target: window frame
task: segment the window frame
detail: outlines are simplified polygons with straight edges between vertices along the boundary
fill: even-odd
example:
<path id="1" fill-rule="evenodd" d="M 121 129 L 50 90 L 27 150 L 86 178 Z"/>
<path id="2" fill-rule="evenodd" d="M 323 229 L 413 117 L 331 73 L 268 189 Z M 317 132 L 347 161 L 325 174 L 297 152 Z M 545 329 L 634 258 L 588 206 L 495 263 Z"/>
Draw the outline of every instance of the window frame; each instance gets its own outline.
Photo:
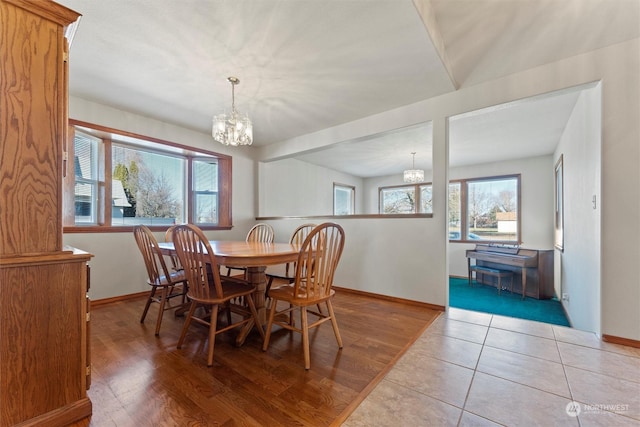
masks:
<path id="1" fill-rule="evenodd" d="M 355 197 L 356 187 L 351 185 L 336 183 L 335 181 L 333 184 L 333 215 L 337 216 L 348 215 L 355 215 Z M 347 214 L 336 214 L 336 190 L 339 189 L 345 191 L 349 191 L 350 195 L 350 212 Z"/>
<path id="2" fill-rule="evenodd" d="M 91 159 L 90 163 L 91 171 L 95 172 L 91 178 L 82 177 L 78 178 L 76 172 L 75 156 L 72 157 L 73 161 L 71 163 L 67 163 L 68 167 L 73 167 L 74 187 L 73 185 L 74 199 L 73 207 L 74 215 L 74 225 L 77 212 L 76 213 L 75 186 L 78 184 L 88 185 L 91 189 L 91 198 L 99 199 L 99 193 L 100 183 L 98 175 L 100 159 L 99 150 L 101 140 L 98 138 L 85 132 L 80 132 L 86 137 L 96 144 L 90 147 L 91 154 L 90 155 Z M 98 222 L 98 203 L 95 204 L 91 203 L 91 220 L 89 221 L 80 222 L 79 226 L 95 226 Z M 75 140 L 74 142 L 74 153 L 75 151 Z"/>
<path id="3" fill-rule="evenodd" d="M 383 216 L 396 215 L 426 215 L 433 216 L 433 205 L 431 202 L 431 212 L 419 212 L 422 208 L 422 187 L 431 187 L 431 193 L 433 193 L 433 186 L 431 182 L 421 182 L 419 183 L 407 183 L 400 185 L 384 186 L 378 187 L 378 214 Z M 402 188 L 413 188 L 415 196 L 414 207 L 413 212 L 399 213 L 384 213 L 383 192 L 386 190 L 400 189 Z"/>
<path id="4" fill-rule="evenodd" d="M 460 239 L 448 239 L 452 243 L 486 243 L 509 244 L 515 244 L 520 245 L 522 242 L 521 234 L 522 224 L 522 217 L 521 202 L 522 198 L 521 187 L 521 174 L 509 174 L 505 175 L 457 179 L 449 181 L 449 186 L 453 183 L 460 184 Z M 517 193 L 516 198 L 517 220 L 516 233 L 516 240 L 497 240 L 475 239 L 468 239 L 469 230 L 468 217 L 468 183 L 495 181 L 506 180 L 508 179 L 516 179 L 516 189 Z M 448 195 L 451 189 L 448 186 Z M 450 233 L 449 226 L 446 231 Z M 446 221 L 449 225 L 449 220 Z"/>
<path id="5" fill-rule="evenodd" d="M 185 209 L 186 221 L 192 224 L 194 216 L 193 161 L 205 158 L 215 158 L 218 163 L 218 224 L 195 223 L 204 230 L 228 230 L 233 227 L 232 214 L 232 157 L 227 155 L 156 138 L 119 130 L 78 120 L 70 119 L 67 144 L 67 159 L 74 159 L 74 141 L 76 128 L 86 134 L 100 139 L 102 143 L 98 145 L 98 184 L 97 225 L 75 224 L 75 172 L 71 173 L 65 170 L 63 174 L 63 226 L 66 233 L 132 232 L 134 226 L 111 225 L 112 214 L 111 203 L 105 203 L 107 194 L 111 198 L 112 161 L 111 163 L 112 144 L 122 145 L 162 154 L 186 158 L 187 166 Z M 152 225 L 148 228 L 154 231 L 162 231 L 168 229 L 167 225 Z M 73 162 L 66 162 L 66 169 L 75 164 Z"/>

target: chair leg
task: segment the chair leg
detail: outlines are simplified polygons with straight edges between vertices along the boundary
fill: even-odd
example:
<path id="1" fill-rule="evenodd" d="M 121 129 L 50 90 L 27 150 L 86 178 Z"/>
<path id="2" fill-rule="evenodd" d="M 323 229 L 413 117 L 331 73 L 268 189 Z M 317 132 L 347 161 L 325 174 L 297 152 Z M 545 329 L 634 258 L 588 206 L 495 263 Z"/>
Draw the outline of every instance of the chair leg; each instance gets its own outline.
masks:
<path id="1" fill-rule="evenodd" d="M 153 297 L 155 296 L 156 289 L 155 285 L 151 290 L 148 297 L 147 301 L 140 320 L 140 323 L 144 323 L 145 319 L 151 303 L 153 301 Z"/>
<path id="2" fill-rule="evenodd" d="M 230 302 L 227 302 L 226 308 L 227 314 L 227 319 L 228 325 L 231 325 L 232 321 L 231 313 L 231 309 Z"/>
<path id="3" fill-rule="evenodd" d="M 339 348 L 342 348 L 343 346 L 342 340 L 340 334 L 338 327 L 337 322 L 332 305 L 331 301 L 327 299 L 327 307 L 331 320 L 331 321 L 336 338 Z"/>
<path id="4" fill-rule="evenodd" d="M 269 292 L 271 288 L 274 278 L 273 276 L 270 276 L 266 286 L 265 293 L 265 298 L 269 298 Z"/>
<path id="5" fill-rule="evenodd" d="M 160 327 L 162 322 L 163 314 L 165 310 L 165 305 L 167 300 L 168 292 L 168 287 L 164 286 L 162 290 L 158 315 L 156 325 L 155 335 L 157 336 L 159 335 Z"/>
<path id="6" fill-rule="evenodd" d="M 198 305 L 195 301 L 192 301 L 190 309 L 184 324 L 177 344 L 177 348 L 180 349 L 182 346 L 186 333 L 191 322 L 191 320 Z"/>
<path id="7" fill-rule="evenodd" d="M 305 369 L 308 370 L 310 369 L 310 362 L 309 339 L 309 335 L 308 320 L 307 311 L 306 307 L 300 307 L 302 327 L 303 349 L 304 353 Z"/>
<path id="8" fill-rule="evenodd" d="M 266 351 L 268 347 L 270 339 L 272 326 L 274 320 L 277 304 L 277 300 L 272 299 L 271 307 L 269 312 L 269 316 L 266 328 L 263 344 L 262 351 Z"/>
<path id="9" fill-rule="evenodd" d="M 262 325 L 261 325 L 259 320 L 258 315 L 252 295 L 248 295 L 245 299 L 250 309 L 254 322 L 254 324 L 257 328 L 263 340 L 265 339 L 265 334 Z"/>
<path id="10" fill-rule="evenodd" d="M 212 308 L 210 324 L 209 336 L 208 353 L 207 366 L 211 367 L 213 363 L 213 358 L 215 342 L 216 331 L 217 325 L 218 305 L 214 305 Z"/>

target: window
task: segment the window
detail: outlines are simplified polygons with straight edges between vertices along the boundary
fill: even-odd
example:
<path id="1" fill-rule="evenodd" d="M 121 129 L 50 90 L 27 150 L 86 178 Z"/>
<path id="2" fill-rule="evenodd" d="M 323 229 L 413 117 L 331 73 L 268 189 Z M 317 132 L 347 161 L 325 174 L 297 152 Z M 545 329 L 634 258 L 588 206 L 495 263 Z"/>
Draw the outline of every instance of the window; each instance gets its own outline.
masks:
<path id="1" fill-rule="evenodd" d="M 180 223 L 194 223 L 203 228 L 231 228 L 230 196 L 231 192 L 231 157 L 155 139 L 123 133 L 114 130 L 72 121 L 75 127 L 73 148 L 69 150 L 73 155 L 75 171 L 73 184 L 65 181 L 65 204 L 73 199 L 74 211 L 65 208 L 64 223 L 68 227 L 65 231 L 114 228 L 120 229 L 140 224 L 161 228 Z"/>
<path id="2" fill-rule="evenodd" d="M 353 215 L 355 212 L 355 187 L 346 185 L 338 184 L 334 183 L 334 215 Z"/>
<path id="3" fill-rule="evenodd" d="M 195 222 L 202 224 L 218 224 L 218 165 L 216 160 L 195 160 L 193 163 L 194 170 L 193 179 L 194 203 Z"/>
<path id="4" fill-rule="evenodd" d="M 100 139 L 91 136 L 77 131 L 75 138 L 75 154 L 74 158 L 75 180 L 74 198 L 75 224 L 96 224 L 97 220 L 97 211 L 96 207 L 98 194 L 98 178 L 97 174 L 98 168 L 98 159 L 97 150 Z"/>
<path id="5" fill-rule="evenodd" d="M 185 179 L 186 159 L 162 153 L 152 152 L 138 147 L 121 145 L 114 142 L 111 149 L 112 171 L 111 204 L 113 226 L 130 226 L 139 224 L 168 226 L 184 222 Z"/>
<path id="6" fill-rule="evenodd" d="M 520 228 L 520 175 L 515 175 L 495 177 L 467 179 L 450 183 L 449 190 L 449 239 L 463 241 L 492 241 L 514 243 L 520 242 L 519 232 Z"/>
<path id="7" fill-rule="evenodd" d="M 380 214 L 412 214 L 421 213 L 432 214 L 432 184 L 417 184 L 411 185 L 388 187 L 381 187 L 379 190 L 379 210 Z"/>

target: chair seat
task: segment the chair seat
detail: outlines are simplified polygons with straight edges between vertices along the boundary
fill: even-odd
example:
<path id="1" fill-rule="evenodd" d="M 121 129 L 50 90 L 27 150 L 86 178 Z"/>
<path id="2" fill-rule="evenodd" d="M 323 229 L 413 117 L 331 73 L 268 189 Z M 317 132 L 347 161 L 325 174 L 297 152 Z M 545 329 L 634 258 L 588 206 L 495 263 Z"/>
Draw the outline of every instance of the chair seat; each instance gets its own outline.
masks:
<path id="1" fill-rule="evenodd" d="M 169 279 L 165 276 L 160 276 L 156 282 L 154 283 L 148 280 L 148 284 L 152 286 L 171 286 L 176 284 L 187 280 L 184 271 L 180 270 L 169 274 Z"/>
<path id="2" fill-rule="evenodd" d="M 318 305 L 333 297 L 335 292 L 332 288 L 327 296 L 319 298 L 308 299 L 306 294 L 302 288 L 300 290 L 300 295 L 294 295 L 294 285 L 284 285 L 279 287 L 271 289 L 270 294 L 271 298 L 287 302 L 297 306 L 303 306 Z"/>
<path id="3" fill-rule="evenodd" d="M 255 286 L 237 281 L 227 281 L 223 279 L 222 282 L 222 288 L 223 294 L 222 298 L 200 298 L 189 292 L 188 293 L 189 298 L 198 303 L 215 304 L 221 304 L 231 299 L 244 296 L 249 295 L 255 291 Z M 215 292 L 211 293 L 215 295 Z"/>

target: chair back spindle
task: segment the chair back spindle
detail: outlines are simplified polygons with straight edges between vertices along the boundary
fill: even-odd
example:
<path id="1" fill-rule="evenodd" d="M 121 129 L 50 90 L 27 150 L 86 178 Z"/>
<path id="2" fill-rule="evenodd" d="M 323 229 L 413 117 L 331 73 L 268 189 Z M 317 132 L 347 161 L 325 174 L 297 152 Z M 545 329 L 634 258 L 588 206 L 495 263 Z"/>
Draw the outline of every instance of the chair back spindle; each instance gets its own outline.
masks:
<path id="1" fill-rule="evenodd" d="M 219 273 L 219 271 L 213 251 L 206 237 L 200 229 L 190 224 L 175 226 L 172 239 L 177 254 L 189 284 L 189 289 L 188 294 L 192 299 L 201 300 L 219 298 L 223 298 L 223 293 Z"/>
<path id="2" fill-rule="evenodd" d="M 275 234 L 273 228 L 269 224 L 263 223 L 258 223 L 251 228 L 246 237 L 246 242 L 254 242 L 273 243 Z"/>
<path id="3" fill-rule="evenodd" d="M 306 238 L 309 234 L 316 226 L 316 224 L 303 224 L 296 228 L 292 234 L 290 240 L 290 244 L 300 245 L 301 246 Z M 285 263 L 285 274 L 288 276 L 290 272 L 290 267 L 292 266 L 293 270 L 291 273 L 295 273 L 296 263 L 295 262 L 291 263 Z"/>
<path id="4" fill-rule="evenodd" d="M 160 251 L 157 241 L 148 227 L 142 225 L 134 227 L 134 237 L 144 260 L 150 286 L 151 285 L 160 285 L 162 276 L 169 277 L 170 275 L 164 257 Z"/>
<path id="5" fill-rule="evenodd" d="M 294 286 L 294 294 L 297 298 L 310 299 L 310 300 L 329 297 L 333 283 L 333 278 L 344 247 L 344 230 L 340 225 L 332 223 L 325 223 L 316 227 L 308 234 L 303 243 L 296 264 L 296 272 Z"/>

